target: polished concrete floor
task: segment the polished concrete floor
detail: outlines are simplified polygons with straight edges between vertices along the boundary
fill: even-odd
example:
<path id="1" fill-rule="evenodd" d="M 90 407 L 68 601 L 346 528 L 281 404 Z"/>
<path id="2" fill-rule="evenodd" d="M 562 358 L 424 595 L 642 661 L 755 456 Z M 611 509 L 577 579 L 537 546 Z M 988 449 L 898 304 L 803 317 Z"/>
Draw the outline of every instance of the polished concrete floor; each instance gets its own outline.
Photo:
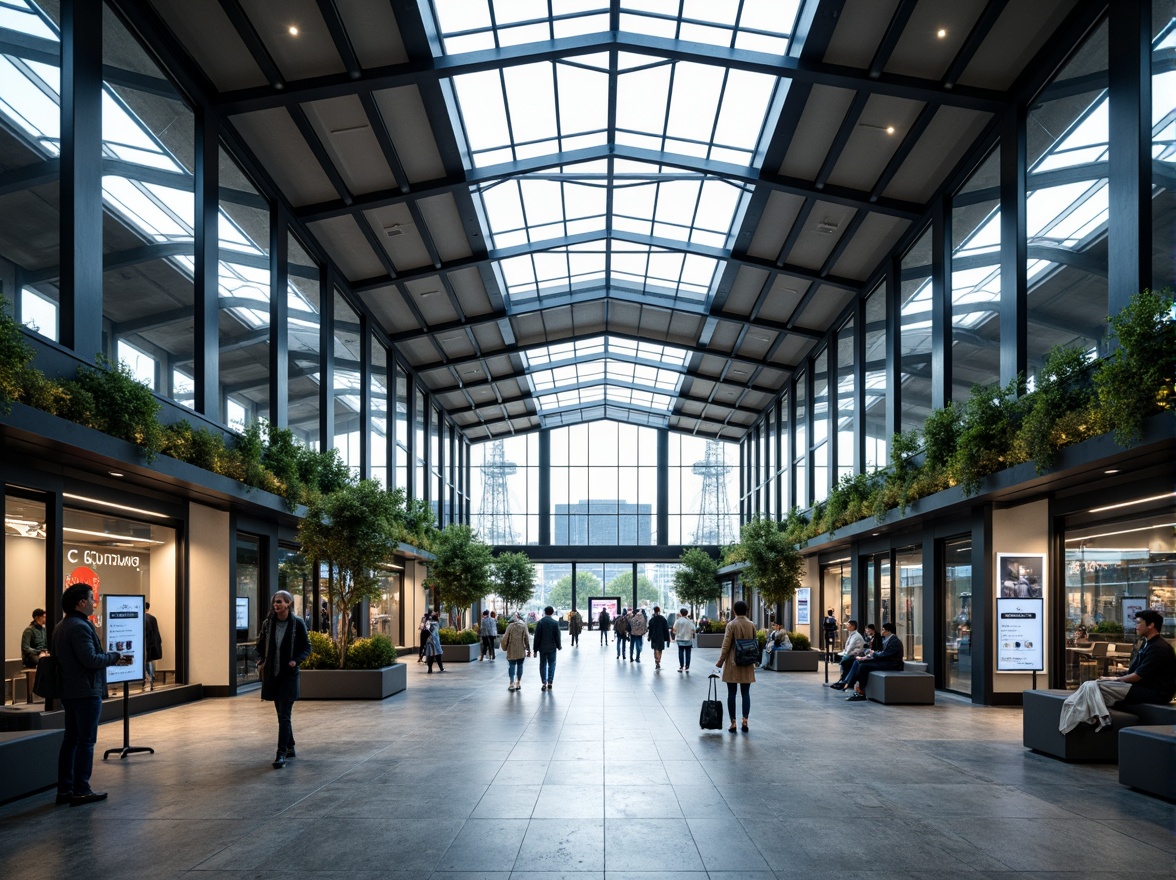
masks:
<path id="1" fill-rule="evenodd" d="M 620 661 L 592 635 L 560 654 L 554 692 L 541 693 L 535 660 L 527 661 L 522 692 L 508 694 L 505 661 L 449 665 L 445 674 L 430 674 L 408 657 L 409 690 L 379 703 L 300 702 L 293 713 L 299 755 L 285 770 L 271 770 L 276 727 L 272 707 L 254 695 L 209 700 L 132 719 L 132 744 L 154 746 L 157 753 L 97 763 L 92 782 L 111 796 L 105 804 L 56 808 L 49 792 L 0 807 L 0 876 L 6 880 L 219 878 L 302 877 L 522 880 L 656 878 L 828 878 L 1100 878 L 1136 875 L 1174 876 L 1173 805 L 1119 786 L 1115 767 L 1067 765 L 1022 749 L 1020 709 L 978 707 L 943 695 L 933 708 L 846 703 L 814 674 L 763 673 L 754 687 L 750 734 L 699 731 L 697 720 L 713 650 L 697 650 L 689 679 L 671 661 L 658 673 L 647 649 L 640 664 Z M 101 727 L 98 750 L 121 745 L 121 723 Z"/>

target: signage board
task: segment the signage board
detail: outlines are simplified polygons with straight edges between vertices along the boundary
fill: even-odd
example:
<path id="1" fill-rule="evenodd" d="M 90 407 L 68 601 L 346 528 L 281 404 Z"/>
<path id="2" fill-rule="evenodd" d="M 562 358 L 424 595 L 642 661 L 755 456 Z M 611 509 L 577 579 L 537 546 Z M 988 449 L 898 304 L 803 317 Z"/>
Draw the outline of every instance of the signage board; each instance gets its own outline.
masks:
<path id="1" fill-rule="evenodd" d="M 811 588 L 798 588 L 796 591 L 796 623 L 797 627 L 810 625 L 810 604 Z"/>
<path id="2" fill-rule="evenodd" d="M 106 678 L 108 683 L 143 681 L 144 675 L 145 596 L 139 595 L 127 595 L 107 594 L 102 597 L 102 640 L 106 651 L 132 657 L 132 664 L 106 667 Z"/>
<path id="3" fill-rule="evenodd" d="M 249 629 L 249 608 L 250 602 L 248 597 L 236 597 L 235 614 L 235 629 L 244 631 Z"/>
<path id="4" fill-rule="evenodd" d="M 1035 672 L 1044 670 L 1044 599 L 998 598 L 996 618 L 997 656 L 997 672 Z"/>

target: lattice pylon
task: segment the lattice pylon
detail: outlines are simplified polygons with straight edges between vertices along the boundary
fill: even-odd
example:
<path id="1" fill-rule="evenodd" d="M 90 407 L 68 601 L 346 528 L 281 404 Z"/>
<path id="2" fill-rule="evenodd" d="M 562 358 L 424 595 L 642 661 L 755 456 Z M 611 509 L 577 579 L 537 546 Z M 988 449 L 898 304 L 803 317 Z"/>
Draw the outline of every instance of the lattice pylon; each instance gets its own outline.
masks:
<path id="1" fill-rule="evenodd" d="M 698 519 L 692 543 L 696 545 L 726 545 L 735 539 L 731 522 L 726 476 L 734 468 L 724 462 L 721 445 L 718 441 L 708 440 L 706 445 L 704 459 L 695 463 L 692 469 L 694 474 L 702 477 L 702 487 L 697 505 Z"/>
<path id="2" fill-rule="evenodd" d="M 493 545 L 513 545 L 519 543 L 513 524 L 507 478 L 517 473 L 516 463 L 506 461 L 503 440 L 491 442 L 483 468 L 483 493 L 477 531 L 482 540 Z"/>

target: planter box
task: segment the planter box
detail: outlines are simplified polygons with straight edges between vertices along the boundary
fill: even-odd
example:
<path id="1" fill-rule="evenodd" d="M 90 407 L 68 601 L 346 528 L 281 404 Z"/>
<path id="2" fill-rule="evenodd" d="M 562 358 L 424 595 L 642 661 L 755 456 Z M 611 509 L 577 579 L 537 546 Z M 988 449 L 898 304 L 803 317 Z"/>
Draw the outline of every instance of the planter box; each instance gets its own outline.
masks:
<path id="1" fill-rule="evenodd" d="M 725 633 L 710 633 L 704 634 L 700 633 L 696 635 L 696 646 L 700 648 L 722 648 Z"/>
<path id="2" fill-rule="evenodd" d="M 476 662 L 480 656 L 481 646 L 480 642 L 468 645 L 442 645 L 442 663 L 459 663 Z"/>
<path id="3" fill-rule="evenodd" d="M 301 699 L 367 699 L 380 700 L 406 689 L 407 669 L 404 665 L 397 663 L 380 669 L 364 670 L 301 670 L 300 675 Z"/>
<path id="4" fill-rule="evenodd" d="M 774 654 L 774 669 L 779 672 L 800 671 L 814 672 L 818 670 L 820 658 L 823 652 L 811 650 L 791 650 L 789 651 L 779 651 Z"/>

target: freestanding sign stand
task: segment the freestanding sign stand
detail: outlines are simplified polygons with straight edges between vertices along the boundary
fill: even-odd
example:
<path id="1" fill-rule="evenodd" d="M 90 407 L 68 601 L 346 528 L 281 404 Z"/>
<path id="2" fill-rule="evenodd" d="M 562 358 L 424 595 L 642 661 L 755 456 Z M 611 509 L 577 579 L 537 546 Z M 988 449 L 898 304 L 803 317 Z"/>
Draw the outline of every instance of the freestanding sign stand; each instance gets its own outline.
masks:
<path id="1" fill-rule="evenodd" d="M 107 683 L 123 683 L 123 747 L 104 751 L 103 761 L 115 752 L 124 760 L 129 754 L 143 752 L 154 754 L 154 749 L 149 747 L 134 747 L 130 745 L 129 683 L 136 680 L 142 681 L 144 674 L 145 636 L 145 597 L 141 595 L 106 595 L 102 597 L 103 607 L 103 639 L 105 650 L 131 656 L 132 662 L 128 665 L 107 667 Z"/>

